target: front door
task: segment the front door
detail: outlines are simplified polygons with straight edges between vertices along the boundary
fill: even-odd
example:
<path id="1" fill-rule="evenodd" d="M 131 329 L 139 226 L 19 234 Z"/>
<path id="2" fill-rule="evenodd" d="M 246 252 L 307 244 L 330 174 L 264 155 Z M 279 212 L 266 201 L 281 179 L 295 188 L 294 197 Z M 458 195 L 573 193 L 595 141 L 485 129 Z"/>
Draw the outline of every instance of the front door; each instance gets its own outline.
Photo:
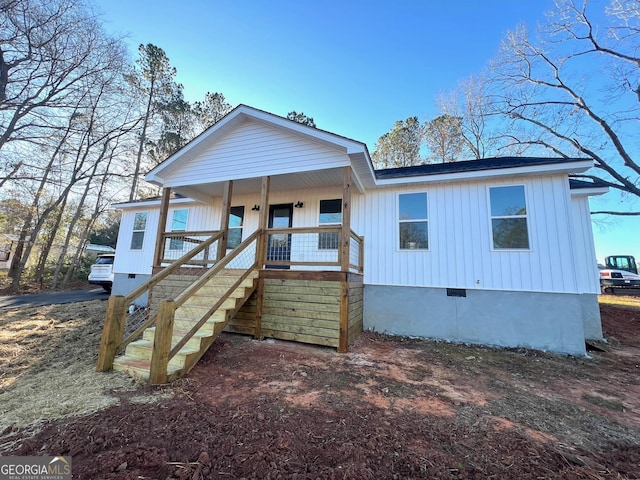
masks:
<path id="1" fill-rule="evenodd" d="M 283 269 L 289 269 L 289 265 L 269 265 L 269 261 L 290 261 L 291 255 L 291 234 L 270 234 L 268 239 L 267 258 L 267 263 L 266 268 Z M 269 210 L 269 218 L 268 227 L 279 229 L 292 227 L 292 222 L 293 204 L 281 204 L 279 205 L 270 205 Z"/>

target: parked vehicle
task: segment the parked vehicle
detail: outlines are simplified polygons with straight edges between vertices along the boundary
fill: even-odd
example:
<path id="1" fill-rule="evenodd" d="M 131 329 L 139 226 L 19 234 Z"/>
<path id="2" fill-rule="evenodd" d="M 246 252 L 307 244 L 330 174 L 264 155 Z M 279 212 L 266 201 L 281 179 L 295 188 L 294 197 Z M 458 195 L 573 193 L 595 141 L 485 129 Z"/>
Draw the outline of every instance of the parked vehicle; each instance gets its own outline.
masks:
<path id="1" fill-rule="evenodd" d="M 602 293 L 614 293 L 616 288 L 640 288 L 640 276 L 638 273 L 637 265 L 634 257 L 627 255 L 618 255 L 616 256 L 609 256 L 605 258 L 605 265 L 598 265 L 600 273 L 600 282 Z"/>
<path id="2" fill-rule="evenodd" d="M 96 285 L 100 285 L 106 292 L 111 293 L 114 278 L 113 267 L 115 254 L 103 254 L 98 256 L 91 269 L 88 279 L 88 283 Z"/>

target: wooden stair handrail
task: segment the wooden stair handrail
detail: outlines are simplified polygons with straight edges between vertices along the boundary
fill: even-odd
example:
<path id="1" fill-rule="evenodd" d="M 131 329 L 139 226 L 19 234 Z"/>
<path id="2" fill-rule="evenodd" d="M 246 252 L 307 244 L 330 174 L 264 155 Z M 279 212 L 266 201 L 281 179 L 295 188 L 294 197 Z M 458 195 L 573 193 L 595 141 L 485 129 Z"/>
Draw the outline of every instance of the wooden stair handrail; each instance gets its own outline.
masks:
<path id="1" fill-rule="evenodd" d="M 177 310 L 183 303 L 202 287 L 213 276 L 220 272 L 229 263 L 234 259 L 257 238 L 259 232 L 256 231 L 246 239 L 231 252 L 218 262 L 213 267 L 200 277 L 175 298 L 175 304 Z M 251 268 L 255 267 L 255 260 L 254 264 Z"/>
<path id="2" fill-rule="evenodd" d="M 235 258 L 251 244 L 259 236 L 260 232 L 256 231 L 244 241 L 230 254 L 226 256 L 208 272 L 200 278 L 178 296 L 175 300 L 176 309 L 194 294 L 214 276 L 222 270 L 229 262 Z M 206 322 L 209 318 L 230 296 L 241 284 L 256 267 L 258 259 L 254 259 L 253 263 L 243 274 L 226 292 L 201 318 L 181 340 L 173 347 L 169 353 L 169 360 L 174 357 L 177 353 L 193 336 Z"/>
<path id="3" fill-rule="evenodd" d="M 191 328 L 184 336 L 171 350 L 168 357 L 170 361 L 179 351 L 195 334 L 220 307 L 242 283 L 254 269 L 255 265 L 244 273 L 227 291 L 202 317 L 195 326 Z"/>
<path id="4" fill-rule="evenodd" d="M 188 259 L 196 255 L 208 247 L 222 236 L 222 232 L 218 232 L 196 248 L 191 250 L 181 257 L 168 267 L 159 272 L 124 298 L 124 305 L 127 305 L 139 296 L 150 289 L 187 262 Z M 120 353 L 146 329 L 155 323 L 157 319 L 157 313 L 152 315 L 144 322 L 132 333 L 120 342 L 116 350 L 116 354 Z"/>
<path id="5" fill-rule="evenodd" d="M 168 267 L 154 275 L 147 281 L 131 292 L 125 297 L 125 303 L 129 303 L 151 288 L 186 263 L 188 259 L 196 255 L 208 247 L 217 240 L 222 237 L 223 232 L 218 232 L 197 247 L 184 254 L 183 256 L 179 258 Z"/>

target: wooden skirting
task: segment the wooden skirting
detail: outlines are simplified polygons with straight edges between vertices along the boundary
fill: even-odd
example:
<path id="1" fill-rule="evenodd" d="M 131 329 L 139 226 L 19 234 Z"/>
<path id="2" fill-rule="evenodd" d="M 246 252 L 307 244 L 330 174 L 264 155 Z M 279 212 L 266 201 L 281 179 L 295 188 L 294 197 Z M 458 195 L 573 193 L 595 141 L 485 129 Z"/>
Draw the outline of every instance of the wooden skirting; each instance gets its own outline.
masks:
<path id="1" fill-rule="evenodd" d="M 340 321 L 346 322 L 344 346 L 352 343 L 362 331 L 363 325 L 362 307 L 363 303 L 363 290 L 362 275 L 344 272 L 320 271 L 262 270 L 259 275 L 263 283 L 261 319 L 257 318 L 259 309 L 257 304 L 260 293 L 255 292 L 227 327 L 225 331 L 253 335 L 259 330 L 259 338 L 267 337 L 340 348 Z M 342 293 L 347 291 L 347 299 L 343 302 Z M 257 330 L 258 320 L 261 326 Z"/>

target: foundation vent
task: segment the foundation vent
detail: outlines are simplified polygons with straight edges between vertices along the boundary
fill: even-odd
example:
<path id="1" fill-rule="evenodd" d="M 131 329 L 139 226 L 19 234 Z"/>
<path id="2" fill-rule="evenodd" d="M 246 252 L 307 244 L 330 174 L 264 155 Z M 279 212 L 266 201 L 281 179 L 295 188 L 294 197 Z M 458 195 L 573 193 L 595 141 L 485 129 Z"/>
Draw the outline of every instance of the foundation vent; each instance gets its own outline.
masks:
<path id="1" fill-rule="evenodd" d="M 447 296 L 454 297 L 466 297 L 466 289 L 464 289 L 446 288 Z"/>

